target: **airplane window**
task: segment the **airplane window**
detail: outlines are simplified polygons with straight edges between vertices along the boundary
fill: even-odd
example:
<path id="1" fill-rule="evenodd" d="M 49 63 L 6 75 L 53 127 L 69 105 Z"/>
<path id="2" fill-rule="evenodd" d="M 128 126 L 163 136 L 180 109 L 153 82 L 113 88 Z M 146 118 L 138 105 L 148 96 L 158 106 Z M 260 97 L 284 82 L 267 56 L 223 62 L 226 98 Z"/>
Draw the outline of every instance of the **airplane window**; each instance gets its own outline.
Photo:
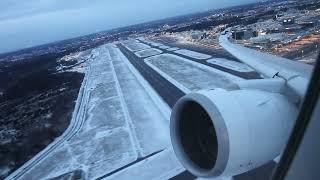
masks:
<path id="1" fill-rule="evenodd" d="M 38 0 L 21 1 L 2 0 L 0 4 L 0 179 L 162 179 L 183 180 L 209 178 L 244 180 L 260 179 L 264 180 L 272 178 L 273 172 L 277 172 L 278 177 L 285 171 L 293 158 L 298 146 L 292 137 L 302 128 L 303 117 L 311 116 L 311 111 L 305 111 L 305 102 L 311 102 L 310 97 L 315 92 L 317 71 L 315 67 L 319 64 L 320 28 L 320 2 L 316 0 L 241 0 L 234 1 L 190 0 L 181 1 L 153 0 L 84 1 Z"/>
<path id="2" fill-rule="evenodd" d="M 289 139 L 280 162 L 278 163 L 277 167 L 272 176 L 273 179 L 317 179 L 319 176 L 317 166 L 318 161 L 319 163 L 319 157 L 317 154 L 319 151 L 320 145 L 315 137 L 316 137 L 319 131 L 319 126 L 318 124 L 320 103 L 319 92 L 320 83 L 319 79 L 320 67 L 319 61 L 315 65 L 314 71 L 309 83 L 308 90 L 306 94 L 294 127 L 291 134 L 290 139 Z"/>

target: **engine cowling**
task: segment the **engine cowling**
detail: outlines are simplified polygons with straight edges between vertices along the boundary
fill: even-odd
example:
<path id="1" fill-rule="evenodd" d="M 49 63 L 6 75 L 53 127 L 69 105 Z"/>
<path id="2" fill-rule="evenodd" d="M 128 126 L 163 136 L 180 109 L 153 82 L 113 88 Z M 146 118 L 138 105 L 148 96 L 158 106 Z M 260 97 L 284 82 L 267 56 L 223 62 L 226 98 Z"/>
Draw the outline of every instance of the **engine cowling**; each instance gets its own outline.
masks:
<path id="1" fill-rule="evenodd" d="M 258 90 L 237 90 L 229 91 L 222 89 L 216 89 L 214 90 L 205 90 L 189 94 L 181 98 L 174 107 L 171 115 L 170 124 L 170 131 L 172 144 L 175 154 L 184 167 L 196 176 L 201 177 L 233 176 L 251 170 L 264 164 L 277 157 L 282 151 L 287 141 L 297 115 L 297 107 L 293 104 L 284 96 L 278 93 L 274 93 Z"/>

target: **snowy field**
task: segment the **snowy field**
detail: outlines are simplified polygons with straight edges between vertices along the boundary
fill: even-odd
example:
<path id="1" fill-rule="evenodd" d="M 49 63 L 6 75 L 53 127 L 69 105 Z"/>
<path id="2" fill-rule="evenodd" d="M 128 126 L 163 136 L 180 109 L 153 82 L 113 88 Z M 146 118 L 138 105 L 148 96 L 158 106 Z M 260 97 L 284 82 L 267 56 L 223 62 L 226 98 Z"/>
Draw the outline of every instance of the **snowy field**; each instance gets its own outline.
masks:
<path id="1" fill-rule="evenodd" d="M 179 49 L 178 47 L 172 47 L 166 50 L 170 51 L 175 51 Z"/>
<path id="2" fill-rule="evenodd" d="M 135 55 L 139 57 L 146 57 L 153 56 L 159 54 L 163 53 L 162 52 L 162 51 L 158 49 L 151 48 L 149 49 L 144 50 L 136 52 L 135 51 Z"/>
<path id="3" fill-rule="evenodd" d="M 149 40 L 143 40 L 145 41 L 141 41 L 143 42 L 150 45 L 153 43 L 155 43 Z"/>
<path id="4" fill-rule="evenodd" d="M 154 156 L 142 161 L 131 167 L 125 169 L 107 178 L 105 178 L 106 180 L 117 179 L 121 179 L 125 180 L 140 177 L 143 179 L 147 180 L 152 179 L 156 179 L 161 180 L 168 179 L 184 171 L 177 159 L 172 149 L 167 149 Z M 162 172 L 166 172 L 165 174 Z M 140 175 L 143 174 L 143 176 Z"/>
<path id="5" fill-rule="evenodd" d="M 139 43 L 139 41 L 135 39 L 130 39 L 122 41 L 123 44 L 130 44 Z"/>
<path id="6" fill-rule="evenodd" d="M 159 48 L 164 49 L 169 49 L 171 47 L 164 45 L 160 46 L 159 47 Z"/>
<path id="7" fill-rule="evenodd" d="M 152 41 L 152 40 L 145 39 L 141 40 L 141 38 L 140 41 L 142 41 L 142 42 L 152 46 L 161 47 L 161 46 L 165 47 L 161 49 L 166 49 L 166 47 L 170 48 L 169 47 L 164 45 L 164 44 Z"/>
<path id="8" fill-rule="evenodd" d="M 160 109 L 159 103 L 155 103 L 148 92 L 128 66 L 126 57 L 122 54 L 120 50 L 112 45 L 108 44 L 92 50 L 92 53 L 95 58 L 89 65 L 86 75 L 88 79 L 85 88 L 85 95 L 86 103 L 81 104 L 85 115 L 79 117 L 83 122 L 75 135 L 68 140 L 61 146 L 52 152 L 44 159 L 35 165 L 24 175 L 22 179 L 43 179 L 55 177 L 62 174 L 77 170 L 80 170 L 89 179 L 95 179 L 122 167 L 137 160 L 153 153 L 161 151 L 155 160 L 146 159 L 148 164 L 138 164 L 130 168 L 130 170 L 123 170 L 116 173 L 122 177 L 128 177 L 127 173 L 135 172 L 139 169 L 149 168 L 150 171 L 146 174 L 142 173 L 138 174 L 139 179 L 150 179 L 152 173 L 151 169 L 154 168 L 155 176 L 166 176 L 174 170 L 178 173 L 183 170 L 181 166 L 174 157 L 172 150 L 170 150 L 169 121 Z M 166 170 L 158 169 L 165 166 Z"/>
<path id="9" fill-rule="evenodd" d="M 180 50 L 173 51 L 176 53 L 187 56 L 192 58 L 199 59 L 207 59 L 211 58 L 211 56 L 206 54 L 200 53 L 193 51 L 184 49 L 180 49 Z"/>
<path id="10" fill-rule="evenodd" d="M 147 58 L 146 57 L 145 61 L 148 65 L 174 84 L 181 89 L 186 92 L 187 91 L 182 88 L 186 88 L 191 91 L 194 91 L 202 89 L 209 89 L 218 87 L 227 89 L 233 85 L 235 81 L 242 80 L 241 78 L 237 77 L 221 71 L 215 69 L 186 59 L 175 55 L 169 54 L 162 54 L 151 57 Z"/>
<path id="11" fill-rule="evenodd" d="M 242 72 L 250 72 L 255 71 L 247 65 L 243 63 L 238 62 L 229 60 L 224 58 L 215 58 L 207 60 L 207 62 L 213 64 L 221 66 L 235 71 Z"/>
<path id="12" fill-rule="evenodd" d="M 151 47 L 147 45 L 142 43 L 134 42 L 130 41 L 132 42 L 127 43 L 129 42 L 122 42 L 124 46 L 128 49 L 133 52 L 138 51 L 140 51 L 146 49 L 151 48 Z"/>
<path id="13" fill-rule="evenodd" d="M 158 47 L 163 46 L 163 44 L 154 42 L 152 42 L 151 45 L 153 46 L 157 46 Z"/>

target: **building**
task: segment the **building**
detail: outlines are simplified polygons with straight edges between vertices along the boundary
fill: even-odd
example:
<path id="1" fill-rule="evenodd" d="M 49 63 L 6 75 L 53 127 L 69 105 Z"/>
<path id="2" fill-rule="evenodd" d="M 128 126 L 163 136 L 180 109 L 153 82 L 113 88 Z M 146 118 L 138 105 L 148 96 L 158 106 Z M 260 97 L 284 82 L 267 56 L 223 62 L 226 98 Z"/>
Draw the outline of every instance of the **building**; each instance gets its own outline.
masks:
<path id="1" fill-rule="evenodd" d="M 232 34 L 232 38 L 238 40 L 245 40 L 255 36 L 255 33 L 251 30 L 240 30 L 238 31 L 233 31 Z"/>
<path id="2" fill-rule="evenodd" d="M 291 17 L 292 18 L 285 18 L 282 20 L 282 24 L 285 25 L 290 25 L 295 24 L 295 19 Z"/>

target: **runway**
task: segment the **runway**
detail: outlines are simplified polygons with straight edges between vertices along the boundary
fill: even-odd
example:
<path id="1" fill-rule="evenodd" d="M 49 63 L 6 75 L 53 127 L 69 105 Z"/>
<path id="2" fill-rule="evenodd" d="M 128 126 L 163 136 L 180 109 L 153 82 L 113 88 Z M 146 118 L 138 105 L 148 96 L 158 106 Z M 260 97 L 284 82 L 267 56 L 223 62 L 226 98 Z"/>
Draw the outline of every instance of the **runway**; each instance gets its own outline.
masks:
<path id="1" fill-rule="evenodd" d="M 144 58 L 137 57 L 134 53 L 125 48 L 122 44 L 118 44 L 118 46 L 121 51 L 128 59 L 132 64 L 141 74 L 150 84 L 163 99 L 168 105 L 172 108 L 177 100 L 184 95 L 184 93 L 163 77 L 151 68 L 144 62 Z"/>

